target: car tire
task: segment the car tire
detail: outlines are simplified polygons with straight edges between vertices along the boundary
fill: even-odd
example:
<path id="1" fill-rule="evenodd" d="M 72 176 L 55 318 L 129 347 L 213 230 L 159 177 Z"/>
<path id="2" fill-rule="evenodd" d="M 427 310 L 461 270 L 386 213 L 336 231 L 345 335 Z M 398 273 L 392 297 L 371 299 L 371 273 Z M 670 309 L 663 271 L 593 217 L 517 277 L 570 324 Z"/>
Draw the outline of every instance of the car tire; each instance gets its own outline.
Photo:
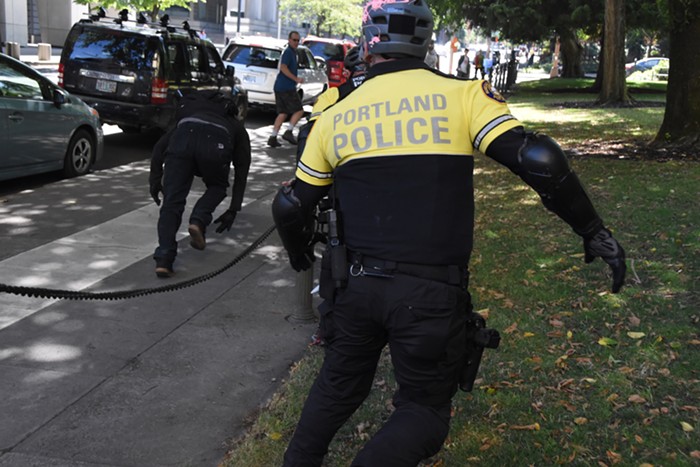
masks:
<path id="1" fill-rule="evenodd" d="M 66 177 L 70 178 L 87 174 L 88 173 L 95 159 L 95 154 L 96 148 L 92 137 L 88 131 L 81 129 L 75 132 L 71 139 L 65 156 L 63 172 Z"/>

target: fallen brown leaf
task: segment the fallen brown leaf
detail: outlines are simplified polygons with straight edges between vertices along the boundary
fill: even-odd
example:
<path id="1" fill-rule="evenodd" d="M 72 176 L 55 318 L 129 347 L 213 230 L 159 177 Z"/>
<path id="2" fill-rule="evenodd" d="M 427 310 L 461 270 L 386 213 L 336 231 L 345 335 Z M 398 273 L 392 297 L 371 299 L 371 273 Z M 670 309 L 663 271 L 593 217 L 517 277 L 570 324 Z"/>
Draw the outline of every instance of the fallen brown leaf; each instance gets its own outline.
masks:
<path id="1" fill-rule="evenodd" d="M 628 401 L 630 402 L 638 404 L 642 404 L 647 402 L 646 399 L 639 395 L 636 394 L 629 396 Z"/>
<path id="2" fill-rule="evenodd" d="M 528 431 L 537 431 L 541 429 L 540 425 L 536 421 L 536 423 L 528 425 L 513 425 L 509 427 L 511 430 Z"/>

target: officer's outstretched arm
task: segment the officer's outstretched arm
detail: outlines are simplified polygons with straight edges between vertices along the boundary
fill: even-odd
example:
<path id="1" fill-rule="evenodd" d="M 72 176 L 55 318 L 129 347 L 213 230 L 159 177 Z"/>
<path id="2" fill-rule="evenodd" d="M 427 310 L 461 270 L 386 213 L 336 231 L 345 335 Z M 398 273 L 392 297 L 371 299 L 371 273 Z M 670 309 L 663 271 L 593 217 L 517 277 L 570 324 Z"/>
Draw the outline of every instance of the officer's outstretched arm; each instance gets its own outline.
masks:
<path id="1" fill-rule="evenodd" d="M 295 180 L 288 185 L 280 188 L 272 204 L 272 214 L 278 233 L 289 256 L 291 266 L 296 272 L 309 269 L 315 259 L 313 251 L 313 244 L 315 225 L 315 220 L 313 214 L 313 209 L 317 203 L 328 191 L 328 187 L 314 187 L 299 180 Z"/>
<path id="2" fill-rule="evenodd" d="M 490 144 L 486 151 L 487 155 L 509 167 L 540 195 L 544 205 L 570 225 L 574 231 L 584 238 L 585 262 L 591 262 L 596 257 L 600 257 L 612 268 L 613 280 L 612 291 L 617 293 L 623 284 L 626 271 L 624 250 L 605 227 L 575 172 L 571 169 L 567 158 L 560 146 L 551 138 L 546 135 L 526 132 L 520 126 L 500 136 Z"/>

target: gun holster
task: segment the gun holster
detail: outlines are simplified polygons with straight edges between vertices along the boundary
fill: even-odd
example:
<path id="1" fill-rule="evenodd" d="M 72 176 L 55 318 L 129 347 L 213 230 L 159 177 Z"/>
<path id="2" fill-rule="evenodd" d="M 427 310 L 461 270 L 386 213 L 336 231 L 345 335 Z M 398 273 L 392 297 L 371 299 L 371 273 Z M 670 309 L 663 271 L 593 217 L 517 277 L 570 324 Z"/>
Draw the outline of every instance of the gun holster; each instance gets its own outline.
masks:
<path id="1" fill-rule="evenodd" d="M 321 270 L 319 280 L 319 295 L 326 300 L 333 301 L 337 290 L 345 287 L 348 277 L 348 267 L 346 246 L 340 243 L 334 245 L 332 241 L 329 241 L 322 255 Z"/>
<path id="2" fill-rule="evenodd" d="M 466 322 L 466 361 L 459 379 L 459 387 L 462 391 L 471 392 L 474 384 L 483 353 L 484 348 L 496 349 L 500 343 L 500 335 L 497 330 L 486 328 L 486 323 L 484 318 L 478 313 L 469 311 Z"/>

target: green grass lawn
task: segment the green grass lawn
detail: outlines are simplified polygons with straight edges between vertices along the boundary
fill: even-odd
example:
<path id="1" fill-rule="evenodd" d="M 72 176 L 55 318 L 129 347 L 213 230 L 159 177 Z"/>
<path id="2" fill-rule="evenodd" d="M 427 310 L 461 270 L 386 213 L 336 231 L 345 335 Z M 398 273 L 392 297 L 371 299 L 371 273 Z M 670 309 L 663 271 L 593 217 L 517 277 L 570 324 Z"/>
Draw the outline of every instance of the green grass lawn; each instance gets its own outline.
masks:
<path id="1" fill-rule="evenodd" d="M 696 162 L 633 160 L 579 156 L 571 163 L 586 186 L 603 219 L 627 251 L 628 266 L 627 286 L 617 296 L 609 293 L 611 283 L 607 266 L 599 260 L 584 265 L 582 241 L 562 222 L 543 208 L 536 194 L 504 168 L 482 156 L 476 158 L 477 229 L 471 265 L 471 288 L 476 309 L 488 317 L 488 325 L 499 329 L 503 338 L 499 350 L 486 352 L 474 392 L 456 394 L 451 432 L 441 452 L 423 465 L 440 466 L 535 466 L 568 465 L 675 466 L 700 465 L 700 310 L 700 211 L 697 207 L 700 165 Z M 508 99 L 513 113 L 531 129 L 545 131 L 565 146 L 582 147 L 594 139 L 619 141 L 650 140 L 660 125 L 664 107 L 617 109 L 557 107 L 557 102 L 592 101 L 597 96 L 578 92 L 561 92 L 561 79 L 526 85 Z M 285 384 L 229 453 L 223 466 L 281 466 L 281 459 L 322 356 L 322 349 L 310 348 L 305 358 L 293 367 Z M 394 384 L 388 359 L 385 354 L 370 397 L 336 436 L 326 461 L 328 467 L 347 466 L 359 448 L 390 414 Z M 644 94 L 644 98 L 663 101 L 664 94 Z M 556 93 L 550 81 L 559 81 Z"/>

